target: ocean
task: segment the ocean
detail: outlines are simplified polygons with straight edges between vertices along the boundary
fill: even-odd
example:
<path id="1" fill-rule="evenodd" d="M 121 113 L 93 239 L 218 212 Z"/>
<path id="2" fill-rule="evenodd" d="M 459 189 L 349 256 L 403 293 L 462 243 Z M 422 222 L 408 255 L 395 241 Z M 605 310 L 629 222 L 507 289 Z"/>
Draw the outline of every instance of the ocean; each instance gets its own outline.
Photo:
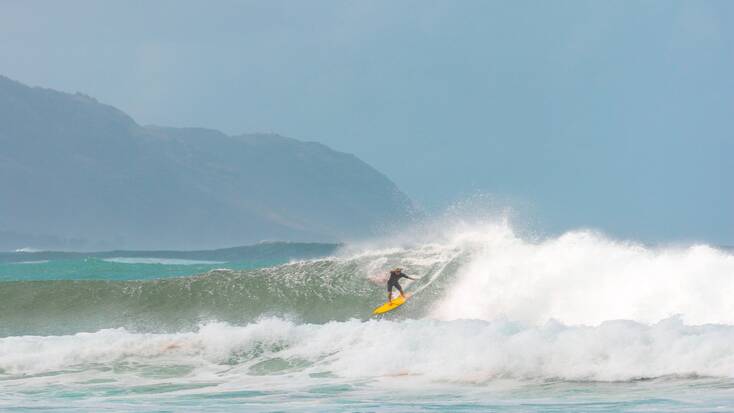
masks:
<path id="1" fill-rule="evenodd" d="M 268 244 L 268 253 L 147 252 L 81 253 L 20 252 L 0 254 L 0 411 L 55 411 L 452 412 L 695 412 L 734 411 L 734 256 L 729 249 L 702 244 L 655 246 L 616 240 L 591 231 L 573 231 L 554 237 L 537 238 L 521 236 L 505 223 L 463 227 L 426 235 L 340 245 Z M 371 315 L 372 309 L 384 302 L 386 272 L 397 265 L 420 280 L 401 282 L 414 296 L 401 307 L 379 318 Z"/>

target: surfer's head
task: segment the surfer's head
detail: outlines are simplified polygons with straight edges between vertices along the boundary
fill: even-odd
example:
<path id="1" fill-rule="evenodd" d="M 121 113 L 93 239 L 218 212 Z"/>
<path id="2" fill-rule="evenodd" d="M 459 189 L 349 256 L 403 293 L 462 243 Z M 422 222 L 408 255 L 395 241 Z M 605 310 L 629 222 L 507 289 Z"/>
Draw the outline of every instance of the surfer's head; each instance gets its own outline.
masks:
<path id="1" fill-rule="evenodd" d="M 395 268 L 390 272 L 395 273 L 400 273 L 402 272 L 402 268 L 398 267 Z"/>

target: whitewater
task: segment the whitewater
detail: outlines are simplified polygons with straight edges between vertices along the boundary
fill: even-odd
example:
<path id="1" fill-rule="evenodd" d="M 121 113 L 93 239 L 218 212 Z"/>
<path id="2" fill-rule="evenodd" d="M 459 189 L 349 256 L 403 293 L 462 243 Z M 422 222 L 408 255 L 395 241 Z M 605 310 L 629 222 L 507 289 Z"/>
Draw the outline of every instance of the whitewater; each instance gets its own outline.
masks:
<path id="1" fill-rule="evenodd" d="M 345 245 L 330 256 L 253 269 L 233 269 L 217 261 L 219 267 L 197 275 L 136 279 L 29 279 L 0 282 L 0 409 L 147 411 L 554 411 L 734 411 L 734 255 L 727 249 L 701 244 L 654 246 L 613 239 L 595 231 L 579 230 L 544 239 L 519 235 L 507 221 L 458 225 L 364 243 Z M 388 269 L 398 266 L 421 280 L 402 282 L 415 296 L 406 305 L 382 317 L 371 317 L 371 310 L 385 300 L 384 283 Z M 121 265 L 141 265 L 138 259 L 116 260 Z"/>

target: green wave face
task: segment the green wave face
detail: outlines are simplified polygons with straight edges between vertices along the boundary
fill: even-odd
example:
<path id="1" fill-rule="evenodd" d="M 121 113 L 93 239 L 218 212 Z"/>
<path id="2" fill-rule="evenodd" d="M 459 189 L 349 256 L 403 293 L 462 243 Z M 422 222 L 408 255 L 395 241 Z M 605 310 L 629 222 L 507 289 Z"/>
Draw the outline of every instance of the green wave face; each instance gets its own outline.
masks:
<path id="1" fill-rule="evenodd" d="M 383 274 L 392 266 L 410 262 L 406 251 L 344 259 L 334 258 L 299 262 L 273 267 L 242 271 L 216 270 L 196 276 L 149 280 L 130 280 L 126 281 L 92 280 L 11 281 L 0 283 L 0 336 L 67 334 L 109 328 L 124 327 L 132 331 L 165 332 L 189 330 L 206 321 L 223 321 L 235 324 L 247 323 L 264 316 L 279 316 L 305 322 L 316 323 L 354 318 L 365 319 L 371 317 L 371 310 L 385 300 L 385 284 L 370 277 Z M 412 300 L 412 305 L 387 317 L 418 317 L 427 310 L 433 297 L 441 294 L 442 284 L 439 280 L 429 290 Z M 408 273 L 421 276 L 449 269 L 439 257 L 428 263 L 402 264 Z M 411 287 L 408 280 L 402 285 L 414 290 L 421 285 Z"/>

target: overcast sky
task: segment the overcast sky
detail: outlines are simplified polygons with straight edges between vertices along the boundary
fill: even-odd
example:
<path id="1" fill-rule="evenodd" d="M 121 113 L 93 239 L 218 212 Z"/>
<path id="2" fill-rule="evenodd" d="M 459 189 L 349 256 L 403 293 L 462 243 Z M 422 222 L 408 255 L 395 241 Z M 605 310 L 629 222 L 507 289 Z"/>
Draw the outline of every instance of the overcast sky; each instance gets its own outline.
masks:
<path id="1" fill-rule="evenodd" d="M 0 1 L 0 73 L 25 83 L 73 92 L 81 91 L 127 112 L 142 124 L 209 127 L 231 133 L 269 131 L 304 140 L 314 140 L 358 156 L 386 174 L 428 211 L 439 210 L 476 192 L 511 200 L 528 208 L 528 218 L 550 232 L 579 227 L 597 228 L 618 236 L 648 241 L 701 241 L 734 244 L 734 2 L 726 1 L 455 2 L 405 1 L 169 1 Z"/>

